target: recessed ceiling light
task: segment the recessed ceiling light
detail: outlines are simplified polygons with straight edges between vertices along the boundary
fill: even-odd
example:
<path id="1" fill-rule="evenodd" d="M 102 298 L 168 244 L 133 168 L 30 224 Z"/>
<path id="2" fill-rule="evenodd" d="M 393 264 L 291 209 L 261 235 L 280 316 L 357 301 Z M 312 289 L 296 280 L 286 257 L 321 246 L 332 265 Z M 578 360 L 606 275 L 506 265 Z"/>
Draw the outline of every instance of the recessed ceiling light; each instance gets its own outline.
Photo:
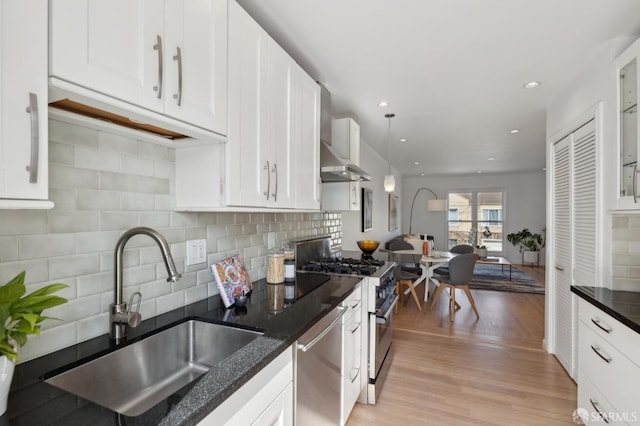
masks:
<path id="1" fill-rule="evenodd" d="M 542 171 L 546 171 L 547 170 L 545 166 L 544 168 L 543 166 Z"/>
<path id="2" fill-rule="evenodd" d="M 425 176 L 425 173 L 421 173 L 420 176 Z"/>
<path id="3" fill-rule="evenodd" d="M 477 173 L 479 174 L 484 173 L 480 170 L 478 170 Z"/>
<path id="4" fill-rule="evenodd" d="M 488 157 L 487 159 L 488 161 L 492 161 L 495 160 L 495 157 Z"/>
<path id="5" fill-rule="evenodd" d="M 415 165 L 419 165 L 421 163 L 417 162 L 412 163 Z"/>
<path id="6" fill-rule="evenodd" d="M 541 84 L 541 82 L 537 81 L 532 81 L 523 85 L 524 88 L 527 89 L 532 89 L 540 86 Z"/>
<path id="7" fill-rule="evenodd" d="M 514 129 L 509 131 L 511 132 L 509 133 L 514 134 L 518 133 L 521 131 L 518 129 Z"/>
<path id="8" fill-rule="evenodd" d="M 385 108 L 389 106 L 389 103 L 386 101 L 382 101 L 378 103 L 378 107 L 383 108 Z"/>
<path id="9" fill-rule="evenodd" d="M 403 142 L 407 142 L 407 139 L 406 138 L 402 138 L 398 141 Z"/>

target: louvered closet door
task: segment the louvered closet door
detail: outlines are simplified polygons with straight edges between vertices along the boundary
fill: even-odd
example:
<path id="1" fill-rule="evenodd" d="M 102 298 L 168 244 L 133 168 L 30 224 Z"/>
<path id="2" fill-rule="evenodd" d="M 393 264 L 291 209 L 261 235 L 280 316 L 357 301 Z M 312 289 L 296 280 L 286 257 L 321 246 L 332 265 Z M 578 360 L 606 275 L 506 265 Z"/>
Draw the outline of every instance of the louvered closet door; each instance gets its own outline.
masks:
<path id="1" fill-rule="evenodd" d="M 570 293 L 571 277 L 571 261 L 572 257 L 571 248 L 572 237 L 571 230 L 571 178 L 570 145 L 571 136 L 568 136 L 554 145 L 553 192 L 553 231 L 552 240 L 554 257 L 553 262 L 554 272 L 553 288 L 551 293 L 554 298 L 555 333 L 554 338 L 555 355 L 567 371 L 571 374 L 572 368 L 572 324 L 573 312 Z"/>
<path id="2" fill-rule="evenodd" d="M 573 133 L 572 148 L 573 180 L 573 210 L 572 214 L 573 230 L 573 285 L 596 286 L 596 249 L 598 245 L 596 238 L 596 150 L 595 127 L 594 121 L 591 121 Z"/>

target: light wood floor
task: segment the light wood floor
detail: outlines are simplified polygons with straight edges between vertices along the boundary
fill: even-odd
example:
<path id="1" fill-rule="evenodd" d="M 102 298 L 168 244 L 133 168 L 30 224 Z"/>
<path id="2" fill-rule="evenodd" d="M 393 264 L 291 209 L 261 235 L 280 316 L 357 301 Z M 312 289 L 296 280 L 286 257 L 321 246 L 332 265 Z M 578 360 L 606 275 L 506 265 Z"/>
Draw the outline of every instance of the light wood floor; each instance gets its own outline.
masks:
<path id="1" fill-rule="evenodd" d="M 419 312 L 413 300 L 407 296 L 394 319 L 394 358 L 379 402 L 374 406 L 357 404 L 347 422 L 347 426 L 454 425 L 574 425 L 571 415 L 576 407 L 576 386 L 555 358 L 542 350 L 542 341 L 544 334 L 544 295 L 472 290 L 481 318 L 476 320 L 463 292 L 456 297 L 462 307 L 457 313 L 453 324 L 449 322 L 446 298 L 442 297 L 431 311 Z M 544 268 L 524 268 L 540 283 L 544 284 Z M 418 296 L 423 297 L 423 290 L 418 286 Z"/>

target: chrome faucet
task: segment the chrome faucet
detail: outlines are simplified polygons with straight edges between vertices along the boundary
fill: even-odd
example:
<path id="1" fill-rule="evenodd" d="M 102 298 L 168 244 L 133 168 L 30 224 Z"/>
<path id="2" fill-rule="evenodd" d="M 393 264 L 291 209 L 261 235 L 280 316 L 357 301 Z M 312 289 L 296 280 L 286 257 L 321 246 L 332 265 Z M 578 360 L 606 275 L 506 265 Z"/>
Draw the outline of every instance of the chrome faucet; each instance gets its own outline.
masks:
<path id="1" fill-rule="evenodd" d="M 138 292 L 134 293 L 131 297 L 128 305 L 123 302 L 123 254 L 125 245 L 132 236 L 137 235 L 147 235 L 153 239 L 158 245 L 161 251 L 168 275 L 167 282 L 176 282 L 181 276 L 177 271 L 167 242 L 163 236 L 154 229 L 146 227 L 135 227 L 127 231 L 121 236 L 117 242 L 115 250 L 115 264 L 114 268 L 115 274 L 114 302 L 111 306 L 110 313 L 110 337 L 118 341 L 126 337 L 126 326 L 128 325 L 133 328 L 138 326 L 142 318 L 139 311 L 142 295 Z M 136 296 L 138 297 L 136 310 L 132 313 L 132 309 Z"/>

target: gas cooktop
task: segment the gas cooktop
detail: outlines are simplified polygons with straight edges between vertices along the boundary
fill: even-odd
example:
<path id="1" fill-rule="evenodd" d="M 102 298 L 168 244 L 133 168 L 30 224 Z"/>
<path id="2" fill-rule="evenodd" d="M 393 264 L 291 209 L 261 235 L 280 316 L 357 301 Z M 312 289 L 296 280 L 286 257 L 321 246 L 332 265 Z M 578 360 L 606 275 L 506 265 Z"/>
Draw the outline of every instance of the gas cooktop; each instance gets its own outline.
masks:
<path id="1" fill-rule="evenodd" d="M 381 267 L 385 265 L 384 261 L 378 260 L 371 258 L 362 258 L 358 259 L 352 258 L 343 258 L 338 257 L 334 258 L 324 258 L 320 260 L 309 260 L 300 267 L 301 271 L 330 273 L 346 275 L 369 276 L 374 275 Z"/>

